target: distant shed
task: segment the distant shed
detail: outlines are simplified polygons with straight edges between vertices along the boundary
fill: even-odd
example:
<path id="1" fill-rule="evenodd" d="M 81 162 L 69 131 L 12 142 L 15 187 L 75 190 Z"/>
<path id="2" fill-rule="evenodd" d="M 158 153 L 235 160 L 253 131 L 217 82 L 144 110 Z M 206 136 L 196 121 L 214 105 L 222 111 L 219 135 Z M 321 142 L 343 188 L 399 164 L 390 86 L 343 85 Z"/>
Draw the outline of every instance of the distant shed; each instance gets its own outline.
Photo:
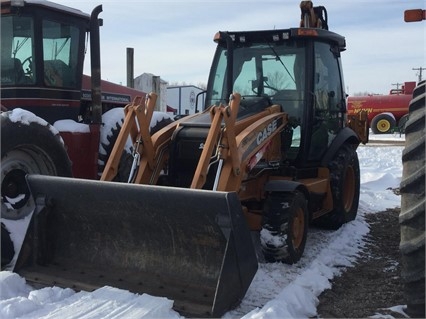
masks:
<path id="1" fill-rule="evenodd" d="M 150 73 L 144 73 L 134 79 L 134 83 L 135 89 L 150 93 L 153 92 L 157 94 L 158 98 L 155 106 L 155 110 L 165 112 L 167 111 L 167 82 L 161 79 L 160 77 Z"/>

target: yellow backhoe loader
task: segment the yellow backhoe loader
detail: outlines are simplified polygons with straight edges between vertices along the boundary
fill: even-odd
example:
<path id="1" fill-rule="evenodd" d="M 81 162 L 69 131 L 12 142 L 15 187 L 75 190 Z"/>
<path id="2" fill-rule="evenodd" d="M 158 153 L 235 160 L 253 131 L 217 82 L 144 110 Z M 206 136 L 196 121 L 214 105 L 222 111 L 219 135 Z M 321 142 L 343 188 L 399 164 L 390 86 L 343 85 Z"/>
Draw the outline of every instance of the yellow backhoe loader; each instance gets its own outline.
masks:
<path id="1" fill-rule="evenodd" d="M 140 293 L 144 292 L 173 299 L 175 309 L 185 315 L 218 317 L 239 303 L 244 296 L 257 270 L 258 261 L 295 263 L 303 256 L 310 222 L 334 229 L 356 217 L 359 197 L 360 179 L 356 146 L 369 140 L 364 112 L 348 119 L 340 56 L 346 45 L 344 37 L 328 30 L 325 7 L 314 8 L 309 0 L 301 3 L 302 19 L 300 27 L 265 31 L 218 32 L 214 38 L 217 46 L 208 81 L 204 111 L 179 119 L 151 135 L 148 128 L 156 98 L 155 93 L 136 99 L 125 108 L 125 120 L 100 181 L 28 174 L 27 181 L 35 202 L 35 212 L 15 270 L 29 281 L 47 285 L 57 285 L 90 290 L 106 284 Z M 133 163 L 128 183 L 111 182 L 116 174 L 125 142 L 130 135 L 133 145 Z"/>

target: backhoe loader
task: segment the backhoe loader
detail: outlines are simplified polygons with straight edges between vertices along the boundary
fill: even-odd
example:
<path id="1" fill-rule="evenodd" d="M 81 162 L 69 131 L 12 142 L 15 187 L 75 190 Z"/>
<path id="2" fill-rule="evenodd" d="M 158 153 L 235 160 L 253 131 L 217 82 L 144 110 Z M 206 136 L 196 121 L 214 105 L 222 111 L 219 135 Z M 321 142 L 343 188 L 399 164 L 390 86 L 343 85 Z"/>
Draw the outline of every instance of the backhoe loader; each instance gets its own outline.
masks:
<path id="1" fill-rule="evenodd" d="M 244 296 L 257 270 L 258 261 L 295 263 L 302 257 L 308 233 L 308 225 L 313 222 L 335 230 L 356 217 L 359 197 L 360 179 L 357 146 L 368 141 L 367 114 L 361 113 L 349 118 L 347 113 L 340 55 L 346 46 L 344 37 L 327 30 L 325 8 L 315 9 L 310 1 L 301 1 L 302 18 L 299 27 L 264 31 L 218 32 L 214 38 L 217 46 L 208 81 L 204 111 L 176 120 L 150 136 L 148 127 L 157 95 L 137 98 L 125 108 L 125 120 L 100 181 L 36 175 L 27 175 L 27 182 L 37 206 L 15 269 L 28 280 L 39 284 L 64 286 L 87 290 L 109 285 L 140 293 L 144 292 L 173 299 L 175 309 L 185 315 L 218 317 L 239 303 Z M 124 145 L 129 136 L 133 143 L 133 163 L 128 183 L 113 182 Z"/>

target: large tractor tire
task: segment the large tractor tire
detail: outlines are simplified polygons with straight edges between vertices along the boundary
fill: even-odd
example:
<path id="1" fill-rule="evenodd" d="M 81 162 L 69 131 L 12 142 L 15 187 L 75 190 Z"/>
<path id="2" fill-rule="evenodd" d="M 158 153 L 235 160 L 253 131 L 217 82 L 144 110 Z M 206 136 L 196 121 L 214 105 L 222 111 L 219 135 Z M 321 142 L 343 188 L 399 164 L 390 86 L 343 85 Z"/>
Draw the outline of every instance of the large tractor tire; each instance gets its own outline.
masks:
<path id="1" fill-rule="evenodd" d="M 396 125 L 396 121 L 395 118 L 392 113 L 382 113 L 377 115 L 372 119 L 371 124 L 371 128 L 373 133 L 376 134 L 382 134 L 391 133 L 393 129 L 394 129 Z"/>
<path id="2" fill-rule="evenodd" d="M 422 81 L 415 89 L 413 93 L 413 98 L 409 106 L 409 119 L 406 125 L 406 144 L 402 155 L 403 169 L 403 174 L 400 187 L 401 195 L 401 212 L 399 218 L 401 235 L 400 248 L 402 260 L 402 268 L 401 275 L 404 286 L 404 290 L 407 306 L 407 313 L 412 317 L 421 318 L 425 318 L 425 203 L 425 117 L 425 102 L 426 96 L 425 91 L 426 81 Z"/>
<path id="3" fill-rule="evenodd" d="M 1 113 L 1 217 L 5 219 L 11 219 L 15 220 L 23 218 L 29 215 L 34 211 L 35 205 L 27 185 L 25 177 L 28 174 L 37 174 L 69 177 L 72 176 L 71 164 L 58 131 L 52 126 L 32 113 L 21 109 Z M 1 262 L 2 268 L 11 262 L 15 253 L 9 232 L 2 222 L 1 237 Z"/>
<path id="4" fill-rule="evenodd" d="M 100 140 L 98 160 L 98 176 L 100 177 L 104 170 L 118 136 L 119 133 L 124 121 L 124 112 L 123 108 L 113 108 L 102 115 L 102 123 L 100 135 Z M 133 159 L 132 156 L 132 143 L 129 136 L 124 150 L 122 154 L 118 168 L 118 172 L 113 181 L 120 182 L 127 182 L 129 177 Z"/>
<path id="5" fill-rule="evenodd" d="M 103 114 L 102 120 L 103 124 L 101 129 L 98 164 L 98 175 L 101 176 L 107 163 L 124 121 L 124 112 L 123 108 L 114 108 Z M 133 149 L 131 138 L 129 137 L 121 157 L 117 175 L 113 180 L 117 182 L 128 182 L 133 161 L 132 151 Z M 150 131 L 151 135 L 158 131 L 173 121 L 171 117 L 166 113 L 154 112 L 150 127 Z"/>
<path id="6" fill-rule="evenodd" d="M 264 215 L 260 237 L 262 250 L 264 257 L 267 262 L 282 262 L 292 264 L 300 260 L 303 254 L 307 238 L 309 218 L 306 199 L 303 193 L 297 191 L 294 193 L 273 193 L 269 195 L 264 204 Z"/>
<path id="7" fill-rule="evenodd" d="M 359 203 L 360 189 L 360 170 L 358 157 L 355 149 L 349 145 L 343 145 L 328 166 L 330 171 L 330 183 L 333 201 L 333 208 L 331 212 L 321 217 L 314 221 L 314 224 L 329 229 L 335 230 L 339 228 L 344 224 L 355 219 L 356 217 Z"/>
<path id="8" fill-rule="evenodd" d="M 30 214 L 34 210 L 34 205 L 29 192 L 25 178 L 26 174 L 35 174 L 61 176 L 68 177 L 72 176 L 71 163 L 66 151 L 61 137 L 56 129 L 45 121 L 37 117 L 33 113 L 20 109 L 1 113 L 1 214 L 2 218 L 11 219 L 20 219 Z"/>

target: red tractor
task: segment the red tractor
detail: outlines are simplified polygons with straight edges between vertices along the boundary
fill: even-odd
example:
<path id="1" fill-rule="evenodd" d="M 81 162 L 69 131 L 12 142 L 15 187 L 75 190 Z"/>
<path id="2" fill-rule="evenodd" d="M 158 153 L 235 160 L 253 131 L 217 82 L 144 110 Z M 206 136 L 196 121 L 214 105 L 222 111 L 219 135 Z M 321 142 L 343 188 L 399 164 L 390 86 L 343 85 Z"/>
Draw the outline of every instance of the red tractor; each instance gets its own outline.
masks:
<path id="1" fill-rule="evenodd" d="M 100 71 L 99 27 L 102 21 L 97 16 L 103 10 L 100 6 L 95 9 L 91 16 L 78 10 L 50 2 L 1 0 L 1 99 L 2 107 L 1 122 L 1 213 L 3 218 L 18 219 L 30 213 L 33 208 L 25 179 L 27 173 L 49 175 L 70 176 L 88 179 L 98 179 L 103 170 L 122 124 L 124 116 L 123 107 L 145 93 L 101 80 Z M 83 63 L 89 34 L 90 36 L 92 77 L 83 75 Z M 129 146 L 123 154 L 120 172 L 129 171 L 133 160 Z M 172 121 L 165 113 L 160 113 L 155 119 L 161 118 L 168 123 Z M 119 175 L 117 181 L 125 178 Z"/>
<path id="2" fill-rule="evenodd" d="M 401 89 L 391 89 L 388 95 L 380 95 L 352 96 L 348 97 L 348 114 L 356 114 L 360 111 L 363 110 L 368 112 L 368 122 L 371 129 L 374 134 L 383 134 L 392 132 L 396 127 L 402 132 L 408 119 L 408 109 L 409 103 L 412 97 L 413 91 L 416 85 L 416 82 L 405 82 Z"/>

